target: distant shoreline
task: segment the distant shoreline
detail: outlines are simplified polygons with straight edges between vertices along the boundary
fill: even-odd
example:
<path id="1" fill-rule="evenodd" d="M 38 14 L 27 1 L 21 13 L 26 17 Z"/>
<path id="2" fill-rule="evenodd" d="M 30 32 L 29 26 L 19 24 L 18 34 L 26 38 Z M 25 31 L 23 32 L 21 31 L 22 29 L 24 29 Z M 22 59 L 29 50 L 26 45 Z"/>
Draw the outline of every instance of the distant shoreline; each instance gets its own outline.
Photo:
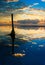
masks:
<path id="1" fill-rule="evenodd" d="M 15 26 L 19 27 L 17 26 L 22 27 L 45 27 L 45 25 L 29 25 L 23 24 L 15 25 L 14 23 L 14 27 Z M 11 26 L 11 24 L 0 24 L 0 26 Z"/>

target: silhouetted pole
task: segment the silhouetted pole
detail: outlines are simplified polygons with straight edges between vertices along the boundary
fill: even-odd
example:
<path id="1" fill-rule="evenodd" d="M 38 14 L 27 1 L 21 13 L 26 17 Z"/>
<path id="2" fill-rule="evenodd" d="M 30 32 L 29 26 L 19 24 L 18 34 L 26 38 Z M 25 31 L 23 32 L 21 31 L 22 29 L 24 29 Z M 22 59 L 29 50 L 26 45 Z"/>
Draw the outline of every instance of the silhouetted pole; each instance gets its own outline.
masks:
<path id="1" fill-rule="evenodd" d="M 13 18 L 13 14 L 11 14 L 11 18 L 12 24 L 12 30 L 10 35 L 12 40 L 12 54 L 14 54 L 14 44 L 15 34 L 14 27 Z"/>
<path id="2" fill-rule="evenodd" d="M 13 19 L 13 14 L 11 14 L 12 24 L 12 30 L 14 30 L 14 26 Z"/>

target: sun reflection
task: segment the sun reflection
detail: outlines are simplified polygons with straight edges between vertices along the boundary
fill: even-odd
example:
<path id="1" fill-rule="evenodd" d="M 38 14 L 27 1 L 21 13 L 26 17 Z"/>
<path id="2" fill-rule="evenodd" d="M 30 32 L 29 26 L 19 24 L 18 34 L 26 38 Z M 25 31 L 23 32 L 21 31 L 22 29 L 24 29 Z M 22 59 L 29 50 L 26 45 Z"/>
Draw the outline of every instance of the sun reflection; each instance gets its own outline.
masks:
<path id="1" fill-rule="evenodd" d="M 16 57 L 22 57 L 26 55 L 24 54 L 20 53 L 16 53 L 12 55 Z"/>

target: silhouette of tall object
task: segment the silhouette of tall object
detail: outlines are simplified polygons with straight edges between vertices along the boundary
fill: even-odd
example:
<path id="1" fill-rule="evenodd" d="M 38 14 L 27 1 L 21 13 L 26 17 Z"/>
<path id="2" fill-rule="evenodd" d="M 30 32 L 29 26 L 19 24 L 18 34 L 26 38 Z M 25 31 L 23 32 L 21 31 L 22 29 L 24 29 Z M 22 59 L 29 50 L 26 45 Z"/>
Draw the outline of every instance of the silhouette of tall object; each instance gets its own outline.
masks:
<path id="1" fill-rule="evenodd" d="M 14 44 L 15 34 L 14 27 L 13 18 L 13 14 L 11 14 L 11 18 L 12 24 L 12 30 L 10 34 L 12 41 L 12 54 L 14 54 Z"/>

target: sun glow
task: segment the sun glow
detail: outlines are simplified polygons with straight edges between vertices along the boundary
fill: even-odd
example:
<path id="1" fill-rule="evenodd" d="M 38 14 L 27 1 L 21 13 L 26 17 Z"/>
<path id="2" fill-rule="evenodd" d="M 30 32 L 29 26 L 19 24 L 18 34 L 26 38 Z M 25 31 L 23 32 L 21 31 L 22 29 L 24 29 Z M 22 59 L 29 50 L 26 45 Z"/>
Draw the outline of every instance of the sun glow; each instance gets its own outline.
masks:
<path id="1" fill-rule="evenodd" d="M 14 20 L 17 20 L 15 21 L 20 20 L 24 20 L 28 19 L 32 20 L 39 19 L 37 20 L 45 19 L 45 17 L 43 16 L 36 15 L 30 14 L 31 15 L 27 14 L 28 15 L 24 14 L 16 14 L 18 15 L 14 16 Z"/>

